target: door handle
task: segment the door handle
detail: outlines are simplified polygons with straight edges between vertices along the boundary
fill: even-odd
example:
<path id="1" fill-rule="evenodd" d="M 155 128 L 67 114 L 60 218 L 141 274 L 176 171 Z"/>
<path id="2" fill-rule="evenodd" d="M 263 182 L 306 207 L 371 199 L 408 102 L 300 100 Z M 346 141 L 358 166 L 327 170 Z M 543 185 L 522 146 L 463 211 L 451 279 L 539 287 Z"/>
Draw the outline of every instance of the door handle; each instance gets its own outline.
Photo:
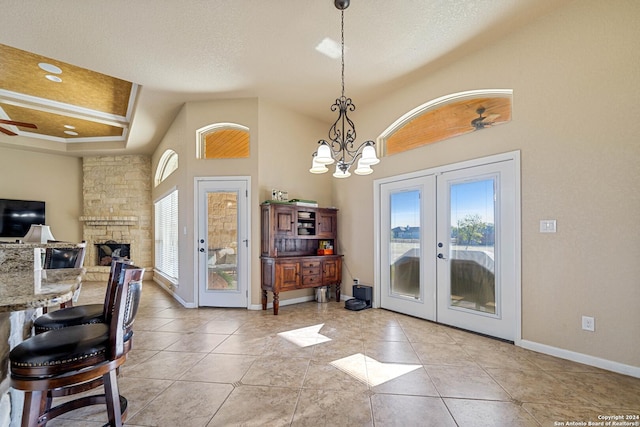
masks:
<path id="1" fill-rule="evenodd" d="M 200 248 L 199 251 L 201 252 L 205 252 L 205 249 L 204 248 Z"/>
<path id="2" fill-rule="evenodd" d="M 437 257 L 440 259 L 444 260 L 448 259 L 441 253 L 438 253 Z"/>

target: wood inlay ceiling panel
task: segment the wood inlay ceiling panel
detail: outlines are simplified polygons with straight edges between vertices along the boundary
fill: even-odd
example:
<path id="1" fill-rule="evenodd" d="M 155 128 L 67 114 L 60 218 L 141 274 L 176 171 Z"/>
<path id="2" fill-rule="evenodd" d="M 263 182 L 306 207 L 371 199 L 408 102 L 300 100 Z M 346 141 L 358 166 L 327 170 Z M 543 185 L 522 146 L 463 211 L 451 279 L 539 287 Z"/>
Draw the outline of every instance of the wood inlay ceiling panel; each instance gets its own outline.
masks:
<path id="1" fill-rule="evenodd" d="M 484 108 L 483 116 L 486 124 L 485 129 L 511 120 L 511 98 L 505 97 L 485 97 L 464 100 L 450 103 L 425 112 L 407 123 L 386 139 L 385 144 L 385 155 L 392 155 L 456 136 L 480 130 L 471 125 L 473 120 L 479 118 L 478 108 Z"/>
<path id="2" fill-rule="evenodd" d="M 53 137 L 69 139 L 110 137 L 122 137 L 124 130 L 122 127 L 113 126 L 97 122 L 52 113 L 48 113 L 37 110 L 20 107 L 4 104 L 0 105 L 5 112 L 10 118 L 20 117 L 20 121 L 37 124 L 38 129 L 21 129 L 27 132 Z M 70 135 L 63 132 L 72 131 L 78 133 L 78 135 Z M 72 126 L 73 129 L 65 128 L 65 126 Z"/>
<path id="3" fill-rule="evenodd" d="M 10 120 L 35 124 L 37 129 L 18 128 L 18 133 L 38 138 L 69 142 L 91 142 L 126 141 L 133 102 L 137 92 L 136 84 L 35 54 L 0 44 L 0 113 L 0 117 Z M 63 72 L 57 74 L 48 72 L 39 67 L 40 63 L 50 64 L 59 68 Z M 61 78 L 62 82 L 54 82 L 44 77 L 48 74 Z M 65 134 L 64 130 L 71 130 L 79 135 Z M 64 128 L 65 124 L 75 129 Z"/>

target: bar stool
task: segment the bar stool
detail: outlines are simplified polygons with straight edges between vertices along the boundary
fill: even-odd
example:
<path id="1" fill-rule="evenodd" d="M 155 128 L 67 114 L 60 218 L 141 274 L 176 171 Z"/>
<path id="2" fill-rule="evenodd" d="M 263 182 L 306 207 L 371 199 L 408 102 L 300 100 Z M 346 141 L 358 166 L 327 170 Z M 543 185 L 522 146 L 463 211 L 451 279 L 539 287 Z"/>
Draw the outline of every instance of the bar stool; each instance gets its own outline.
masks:
<path id="1" fill-rule="evenodd" d="M 128 268 L 132 268 L 133 262 L 125 258 L 114 258 L 112 262 L 103 304 L 93 304 L 81 305 L 64 308 L 44 314 L 35 319 L 34 324 L 35 333 L 38 334 L 55 329 L 78 325 L 96 323 L 104 323 L 104 314 L 106 309 L 111 306 L 116 284 L 120 278 L 123 270 Z"/>
<path id="2" fill-rule="evenodd" d="M 9 356 L 11 374 L 10 385 L 15 389 L 25 391 L 25 398 L 22 417 L 22 427 L 44 426 L 48 421 L 72 410 L 95 404 L 106 404 L 109 426 L 121 426 L 126 418 L 127 400 L 119 395 L 116 371 L 124 363 L 132 345 L 133 331 L 132 327 L 140 299 L 144 268 L 134 268 L 126 269 L 116 285 L 112 304 L 105 313 L 105 322 L 73 326 L 47 331 L 27 339 L 12 349 Z M 92 389 L 104 383 L 105 394 L 80 397 L 52 407 L 53 397 L 67 396 Z"/>

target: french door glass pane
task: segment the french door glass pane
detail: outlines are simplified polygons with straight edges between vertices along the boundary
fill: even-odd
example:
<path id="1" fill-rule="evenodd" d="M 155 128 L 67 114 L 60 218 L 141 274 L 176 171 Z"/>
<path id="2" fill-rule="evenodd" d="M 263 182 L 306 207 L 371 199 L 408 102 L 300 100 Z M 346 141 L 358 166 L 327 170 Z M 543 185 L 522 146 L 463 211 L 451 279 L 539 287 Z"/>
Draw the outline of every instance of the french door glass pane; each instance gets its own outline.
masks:
<path id="1" fill-rule="evenodd" d="M 208 254 L 207 265 L 208 269 L 207 284 L 207 290 L 230 290 L 234 291 L 238 289 L 237 274 L 237 266 L 238 222 L 237 214 L 238 204 L 238 196 L 236 192 L 208 192 L 207 196 L 208 220 L 207 228 L 208 232 Z"/>
<path id="2" fill-rule="evenodd" d="M 421 244 L 420 237 L 421 215 L 420 190 L 413 190 L 394 193 L 390 195 L 390 212 L 391 222 L 389 254 L 390 258 L 390 290 L 392 294 L 420 299 L 420 267 L 421 259 L 420 254 Z"/>
<path id="3" fill-rule="evenodd" d="M 451 283 L 451 305 L 468 309 L 495 314 L 496 310 L 496 286 L 494 262 L 495 246 L 495 226 L 496 182 L 494 178 L 453 184 L 450 187 L 450 205 L 451 243 L 450 247 Z"/>

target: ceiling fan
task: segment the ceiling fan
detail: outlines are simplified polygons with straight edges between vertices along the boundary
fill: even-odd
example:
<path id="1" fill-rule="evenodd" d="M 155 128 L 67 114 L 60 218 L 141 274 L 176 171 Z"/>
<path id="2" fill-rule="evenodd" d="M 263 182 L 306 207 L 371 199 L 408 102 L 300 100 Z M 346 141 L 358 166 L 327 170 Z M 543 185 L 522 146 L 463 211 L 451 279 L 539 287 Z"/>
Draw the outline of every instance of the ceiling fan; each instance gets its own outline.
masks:
<path id="1" fill-rule="evenodd" d="M 4 124 L 11 125 L 19 127 L 31 128 L 32 129 L 37 129 L 37 125 L 30 123 L 20 122 L 9 120 L 0 119 L 0 124 Z M 4 128 L 5 127 L 0 126 L 0 132 L 10 136 L 16 136 L 17 134 L 8 129 Z"/>
<path id="2" fill-rule="evenodd" d="M 494 124 L 496 119 L 501 115 L 499 114 L 491 114 L 487 116 L 481 115 L 487 110 L 481 106 L 475 111 L 479 116 L 471 121 L 471 126 L 476 130 L 485 129 L 483 128 L 488 127 Z"/>

